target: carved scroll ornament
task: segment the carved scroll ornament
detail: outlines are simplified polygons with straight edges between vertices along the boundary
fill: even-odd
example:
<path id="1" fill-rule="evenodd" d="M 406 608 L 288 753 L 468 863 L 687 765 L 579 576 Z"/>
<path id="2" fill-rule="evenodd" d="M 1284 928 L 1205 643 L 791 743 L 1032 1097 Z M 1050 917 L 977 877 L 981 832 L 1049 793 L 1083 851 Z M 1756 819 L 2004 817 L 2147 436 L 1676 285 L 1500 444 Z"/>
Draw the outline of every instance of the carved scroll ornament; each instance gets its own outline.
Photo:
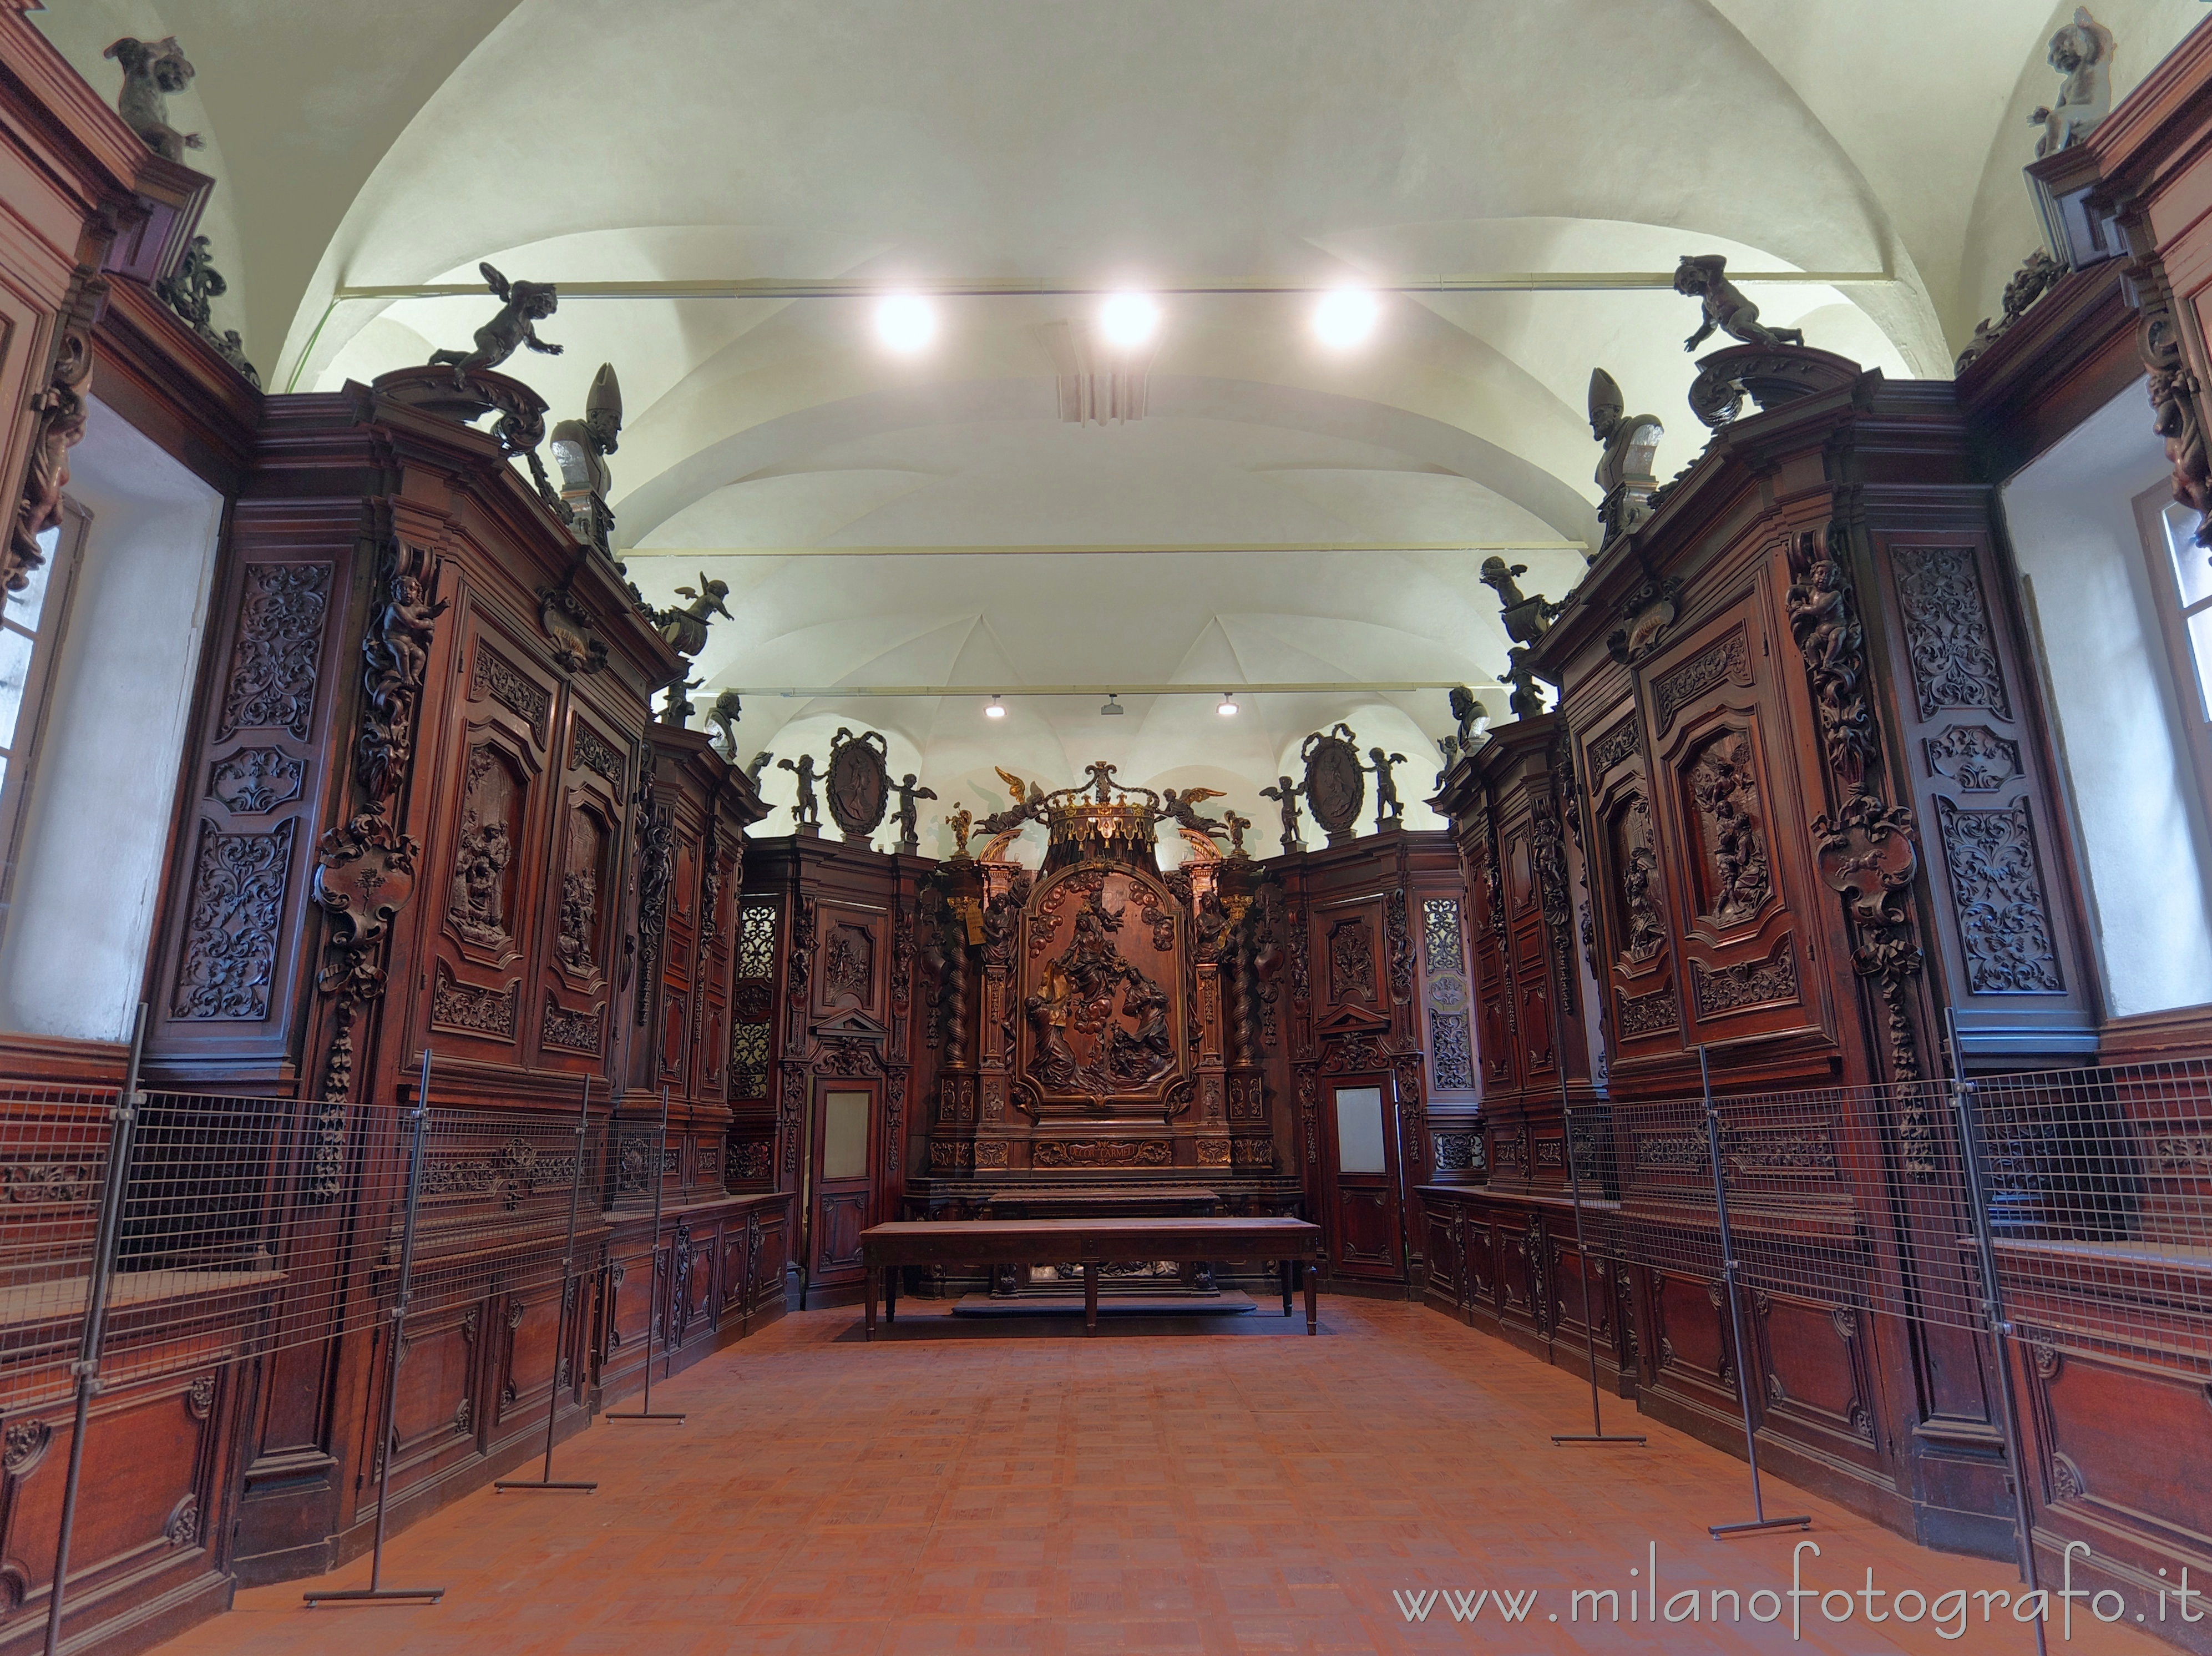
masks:
<path id="1" fill-rule="evenodd" d="M 2139 260 L 2128 271 L 2139 295 L 2138 352 L 2148 376 L 2147 392 L 2154 411 L 2153 432 L 2161 439 L 2172 472 L 2172 498 L 2203 516 L 2195 537 L 2199 546 L 2212 547 L 2212 457 L 2208 457 L 2203 419 L 2202 386 L 2185 358 L 2180 332 L 2174 315 L 2172 295 L 2163 271 L 2155 260 Z"/>
<path id="2" fill-rule="evenodd" d="M 1917 868 L 1917 830 L 1911 810 L 1887 802 L 1864 782 L 1880 752 L 1877 728 L 1858 698 L 1867 669 L 1849 565 L 1849 528 L 1838 520 L 1822 532 L 1803 532 L 1791 544 L 1789 555 L 1793 580 L 1787 600 L 1793 629 L 1822 718 L 1824 744 L 1844 801 L 1835 813 L 1818 815 L 1810 825 L 1822 880 L 1843 898 L 1854 935 L 1853 970 L 1875 984 L 1883 1006 L 1888 1067 L 1895 1081 L 1918 1081 L 1923 1073 L 1912 1014 L 1913 984 L 1925 969 L 1908 898 Z M 1901 1160 L 1908 1174 L 1923 1178 L 1935 1173 L 1934 1132 L 1917 1104 L 1905 1111 L 1899 1127 Z"/>
<path id="3" fill-rule="evenodd" d="M 311 1202 L 332 1200 L 340 1192 L 356 1054 L 355 1029 L 361 1007 L 380 997 L 386 989 L 383 957 L 392 922 L 416 887 L 419 848 L 386 813 L 411 765 L 413 724 L 436 619 L 449 606 L 434 596 L 442 563 L 428 552 L 393 540 L 387 547 L 380 573 L 380 600 L 362 642 L 364 697 L 355 763 L 360 811 L 321 837 L 312 890 L 326 922 L 318 990 L 333 1002 L 332 1026 L 305 1195 Z"/>
<path id="4" fill-rule="evenodd" d="M 84 435 L 94 367 L 91 332 L 108 291 L 107 283 L 88 270 L 79 269 L 59 317 L 53 358 L 45 387 L 31 395 L 27 406 L 31 431 L 24 481 L 4 552 L 0 552 L 0 589 L 9 594 L 22 592 L 45 558 L 38 539 L 61 522 L 63 493 L 70 478 L 69 452 Z"/>

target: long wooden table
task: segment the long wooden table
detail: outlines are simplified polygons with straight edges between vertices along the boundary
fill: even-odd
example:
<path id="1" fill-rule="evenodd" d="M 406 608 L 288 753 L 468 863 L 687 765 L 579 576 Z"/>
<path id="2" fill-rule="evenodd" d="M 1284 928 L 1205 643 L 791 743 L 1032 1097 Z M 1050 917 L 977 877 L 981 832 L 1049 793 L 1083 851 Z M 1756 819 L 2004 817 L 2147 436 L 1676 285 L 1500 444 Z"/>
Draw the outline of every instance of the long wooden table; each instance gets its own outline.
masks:
<path id="1" fill-rule="evenodd" d="M 1308 1332 L 1317 1335 L 1317 1269 L 1322 1233 L 1317 1225 L 1294 1219 L 1188 1217 L 1065 1220 L 904 1221 L 880 1224 L 862 1233 L 866 1339 L 875 1337 L 880 1276 L 887 1322 L 895 1320 L 898 1270 L 906 1266 L 1082 1263 L 1086 1333 L 1097 1331 L 1099 1268 L 1105 1263 L 1133 1260 L 1183 1263 L 1279 1263 L 1285 1317 L 1291 1316 L 1295 1273 L 1303 1263 Z"/>

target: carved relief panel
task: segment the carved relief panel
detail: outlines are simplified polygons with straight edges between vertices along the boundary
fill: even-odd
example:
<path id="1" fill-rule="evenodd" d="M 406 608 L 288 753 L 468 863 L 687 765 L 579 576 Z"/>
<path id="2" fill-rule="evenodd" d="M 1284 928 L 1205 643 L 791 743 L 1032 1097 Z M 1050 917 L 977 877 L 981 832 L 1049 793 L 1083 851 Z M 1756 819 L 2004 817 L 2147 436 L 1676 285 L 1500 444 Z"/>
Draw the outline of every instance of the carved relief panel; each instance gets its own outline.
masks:
<path id="1" fill-rule="evenodd" d="M 884 1020 L 888 958 L 888 916 L 880 910 L 825 901 L 819 905 L 817 924 L 817 969 L 813 975 L 811 1014 L 817 1020 L 855 1013 L 878 1024 Z"/>
<path id="2" fill-rule="evenodd" d="M 1808 962 L 1798 914 L 1809 911 L 1815 889 L 1807 862 L 1807 813 L 1794 762 L 1789 703 L 1774 665 L 1765 592 L 1756 589 L 1644 666 L 1642 702 L 1650 725 L 1650 785 L 1643 822 L 1624 795 L 1607 823 L 1623 959 L 1635 937 L 1649 938 L 1653 919 L 1643 908 L 1659 900 L 1680 946 L 1674 1008 L 1656 1000 L 1632 1004 L 1632 1020 L 1656 1033 L 1668 1010 L 1677 1014 L 1691 1043 L 1820 1026 L 1826 1001 Z M 1649 882 L 1635 842 L 1649 824 Z M 1785 639 L 1786 666 L 1797 666 Z"/>
<path id="3" fill-rule="evenodd" d="M 1875 559 L 1886 588 L 1896 709 L 1931 888 L 1933 929 L 1942 950 L 1944 985 L 1960 1012 L 1963 1038 L 2002 1032 L 2014 1043 L 2087 1030 L 2094 1014 L 2079 966 L 2075 927 L 2051 809 L 2051 787 L 2028 711 L 2033 687 L 2025 677 L 1990 552 L 1980 535 L 1877 534 Z"/>
<path id="4" fill-rule="evenodd" d="M 1019 1018 L 1016 1051 L 1017 1084 L 1042 1113 L 1074 1114 L 1103 1105 L 1155 1112 L 1171 1090 L 1188 1085 L 1196 1043 L 1188 994 L 1187 921 L 1174 897 L 1157 881 L 1131 870 L 1078 867 L 1054 875 L 1039 886 L 1021 926 L 1012 1014 Z"/>
<path id="5" fill-rule="evenodd" d="M 1606 1026 L 1615 1048 L 1654 1040 L 1671 1048 L 1679 1039 L 1680 1007 L 1674 976 L 1672 940 L 1651 805 L 1640 714 L 1631 703 L 1614 710 L 1583 748 L 1582 771 L 1592 793 L 1590 813 L 1595 832 L 1593 877 L 1595 897 L 1592 968 L 1602 987 Z"/>
<path id="6" fill-rule="evenodd" d="M 614 1024 L 613 955 L 622 921 L 623 807 L 634 771 L 629 744 L 573 701 L 564 709 L 565 735 L 557 750 L 561 758 L 559 801 L 552 827 L 540 931 L 546 940 L 537 1012 L 537 1042 L 539 1063 L 594 1068 L 605 1059 Z"/>
<path id="7" fill-rule="evenodd" d="M 551 1000 L 532 1005 L 526 969 L 544 931 L 538 915 L 552 861 L 568 853 L 556 838 L 544 795 L 557 686 L 520 644 L 471 603 L 459 634 L 462 693 L 453 697 L 435 799 L 440 830 L 425 858 L 427 909 L 434 923 L 430 1026 L 481 1056 L 483 1044 L 505 1047 L 517 1062 L 526 1061 L 537 1044 L 538 1026 Z"/>

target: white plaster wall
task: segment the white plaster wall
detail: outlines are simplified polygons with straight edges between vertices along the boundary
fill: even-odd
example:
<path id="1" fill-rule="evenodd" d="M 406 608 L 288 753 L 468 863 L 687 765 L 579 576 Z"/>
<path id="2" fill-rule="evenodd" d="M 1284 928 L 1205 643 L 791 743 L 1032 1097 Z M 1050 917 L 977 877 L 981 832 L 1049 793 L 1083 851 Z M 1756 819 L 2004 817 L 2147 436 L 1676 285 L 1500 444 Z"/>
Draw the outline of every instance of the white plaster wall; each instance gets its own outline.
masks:
<path id="1" fill-rule="evenodd" d="M 2031 584 L 2062 749 L 2093 889 L 2094 928 L 2111 1016 L 2212 1002 L 2212 867 L 2142 544 L 2131 501 L 2170 475 L 2136 384 L 2004 488 L 2002 506 L 2020 567 Z"/>
<path id="2" fill-rule="evenodd" d="M 222 498 L 96 400 L 83 439 L 73 454 L 70 493 L 94 514 L 58 667 L 44 747 L 34 775 L 9 910 L 0 939 L 0 1029 L 52 1036 L 125 1040 L 143 982 L 157 892 L 204 628 Z"/>

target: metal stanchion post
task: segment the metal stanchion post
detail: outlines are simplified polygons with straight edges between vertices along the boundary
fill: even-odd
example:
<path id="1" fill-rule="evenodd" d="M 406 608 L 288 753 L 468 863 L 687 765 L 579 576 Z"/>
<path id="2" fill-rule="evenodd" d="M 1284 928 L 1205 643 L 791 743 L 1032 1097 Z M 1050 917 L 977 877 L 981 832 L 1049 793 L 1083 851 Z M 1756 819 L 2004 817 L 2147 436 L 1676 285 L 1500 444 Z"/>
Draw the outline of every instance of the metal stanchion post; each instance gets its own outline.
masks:
<path id="1" fill-rule="evenodd" d="M 555 1434 L 568 1327 L 568 1309 L 574 1277 L 574 1247 L 580 1191 L 585 1174 L 592 1077 L 584 1078 L 583 1093 L 575 1132 L 575 1154 L 569 1214 L 563 1250 L 552 1373 L 550 1385 L 544 1471 L 539 1480 L 498 1480 L 494 1485 L 495 1491 L 520 1489 L 591 1491 L 599 1487 L 595 1482 L 554 1482 L 550 1477 L 555 1444 Z"/>
<path id="2" fill-rule="evenodd" d="M 1554 1444 L 1647 1444 L 1644 1434 L 1607 1434 L 1602 1427 L 1590 1290 L 1591 1260 L 1585 1238 L 1578 1165 L 1574 1144 L 1574 1114 L 1570 1102 L 1565 1047 L 1561 1037 L 1563 1020 L 1555 1002 L 1552 1010 L 1553 1044 L 1559 1079 L 1559 1092 L 1563 1118 L 1563 1156 L 1568 1166 L 1580 1270 L 1594 1430 L 1589 1434 L 1552 1434 Z"/>
<path id="3" fill-rule="evenodd" d="M 78 1361 L 71 1367 L 76 1382 L 73 1428 L 64 1483 L 44 1645 L 46 1656 L 58 1656 L 61 1635 L 68 1571 L 91 1402 L 102 1388 L 99 1373 L 104 1341 L 106 1312 L 112 1282 L 131 1152 L 142 1101 L 138 1086 L 147 1007 L 141 1002 L 135 1016 L 124 1088 L 114 1111 L 109 1160 L 98 1221 Z"/>
<path id="4" fill-rule="evenodd" d="M 398 1373 L 412 1282 L 412 1271 L 424 1158 L 432 1055 L 426 1044 L 422 1055 L 420 1077 L 412 1123 L 397 1294 L 390 1313 L 389 1347 L 378 1452 L 380 1463 L 379 1488 L 370 1585 L 367 1589 L 323 1591 L 302 1595 L 310 1608 L 322 1603 L 412 1600 L 441 1601 L 446 1588 L 387 1589 L 381 1586 L 382 1554 L 386 1537 Z"/>
<path id="5" fill-rule="evenodd" d="M 648 1322 L 643 1404 L 639 1411 L 609 1411 L 604 1419 L 656 1419 L 682 1422 L 688 1418 L 683 1412 L 652 1410 L 651 1403 L 654 1335 L 659 1321 L 659 1240 L 664 1198 L 668 1099 L 665 1085 L 661 1091 L 659 1125 L 652 1172 L 654 1196 L 648 1291 Z M 673 1288 L 672 1260 L 672 1300 Z"/>
<path id="6" fill-rule="evenodd" d="M 2018 1560 L 2022 1580 L 2033 1594 L 2039 1587 L 2025 1460 L 2021 1452 L 2021 1432 L 2008 1341 L 2014 1330 L 2004 1313 L 1984 1169 L 1979 1128 L 1971 1105 L 1975 1086 L 1966 1077 L 1957 1038 L 1955 1010 L 1947 1006 L 1945 1012 L 1954 1110 L 1958 1127 L 1972 1225 L 1978 1253 L 1982 1290 L 1981 1308 L 1993 1341 L 2002 1395 L 2002 1422 L 2014 1507 Z M 2045 1617 L 2038 1616 L 2034 1624 L 2039 1653 L 2047 1651 Z"/>
<path id="7" fill-rule="evenodd" d="M 1718 1113 L 1712 1096 L 1707 1050 L 1701 1044 L 1698 1049 L 1709 1150 L 1711 1160 L 1723 1287 L 1729 1307 L 1738 1391 L 1743 1411 L 1755 1517 L 1750 1521 L 1708 1526 L 1715 1539 L 1730 1534 L 1789 1528 L 1810 1529 L 1810 1515 L 1769 1519 L 1765 1514 L 1753 1408 L 1753 1394 L 1738 1288 L 1739 1265 L 1733 1245 L 1727 1202 L 1726 1184 Z"/>

